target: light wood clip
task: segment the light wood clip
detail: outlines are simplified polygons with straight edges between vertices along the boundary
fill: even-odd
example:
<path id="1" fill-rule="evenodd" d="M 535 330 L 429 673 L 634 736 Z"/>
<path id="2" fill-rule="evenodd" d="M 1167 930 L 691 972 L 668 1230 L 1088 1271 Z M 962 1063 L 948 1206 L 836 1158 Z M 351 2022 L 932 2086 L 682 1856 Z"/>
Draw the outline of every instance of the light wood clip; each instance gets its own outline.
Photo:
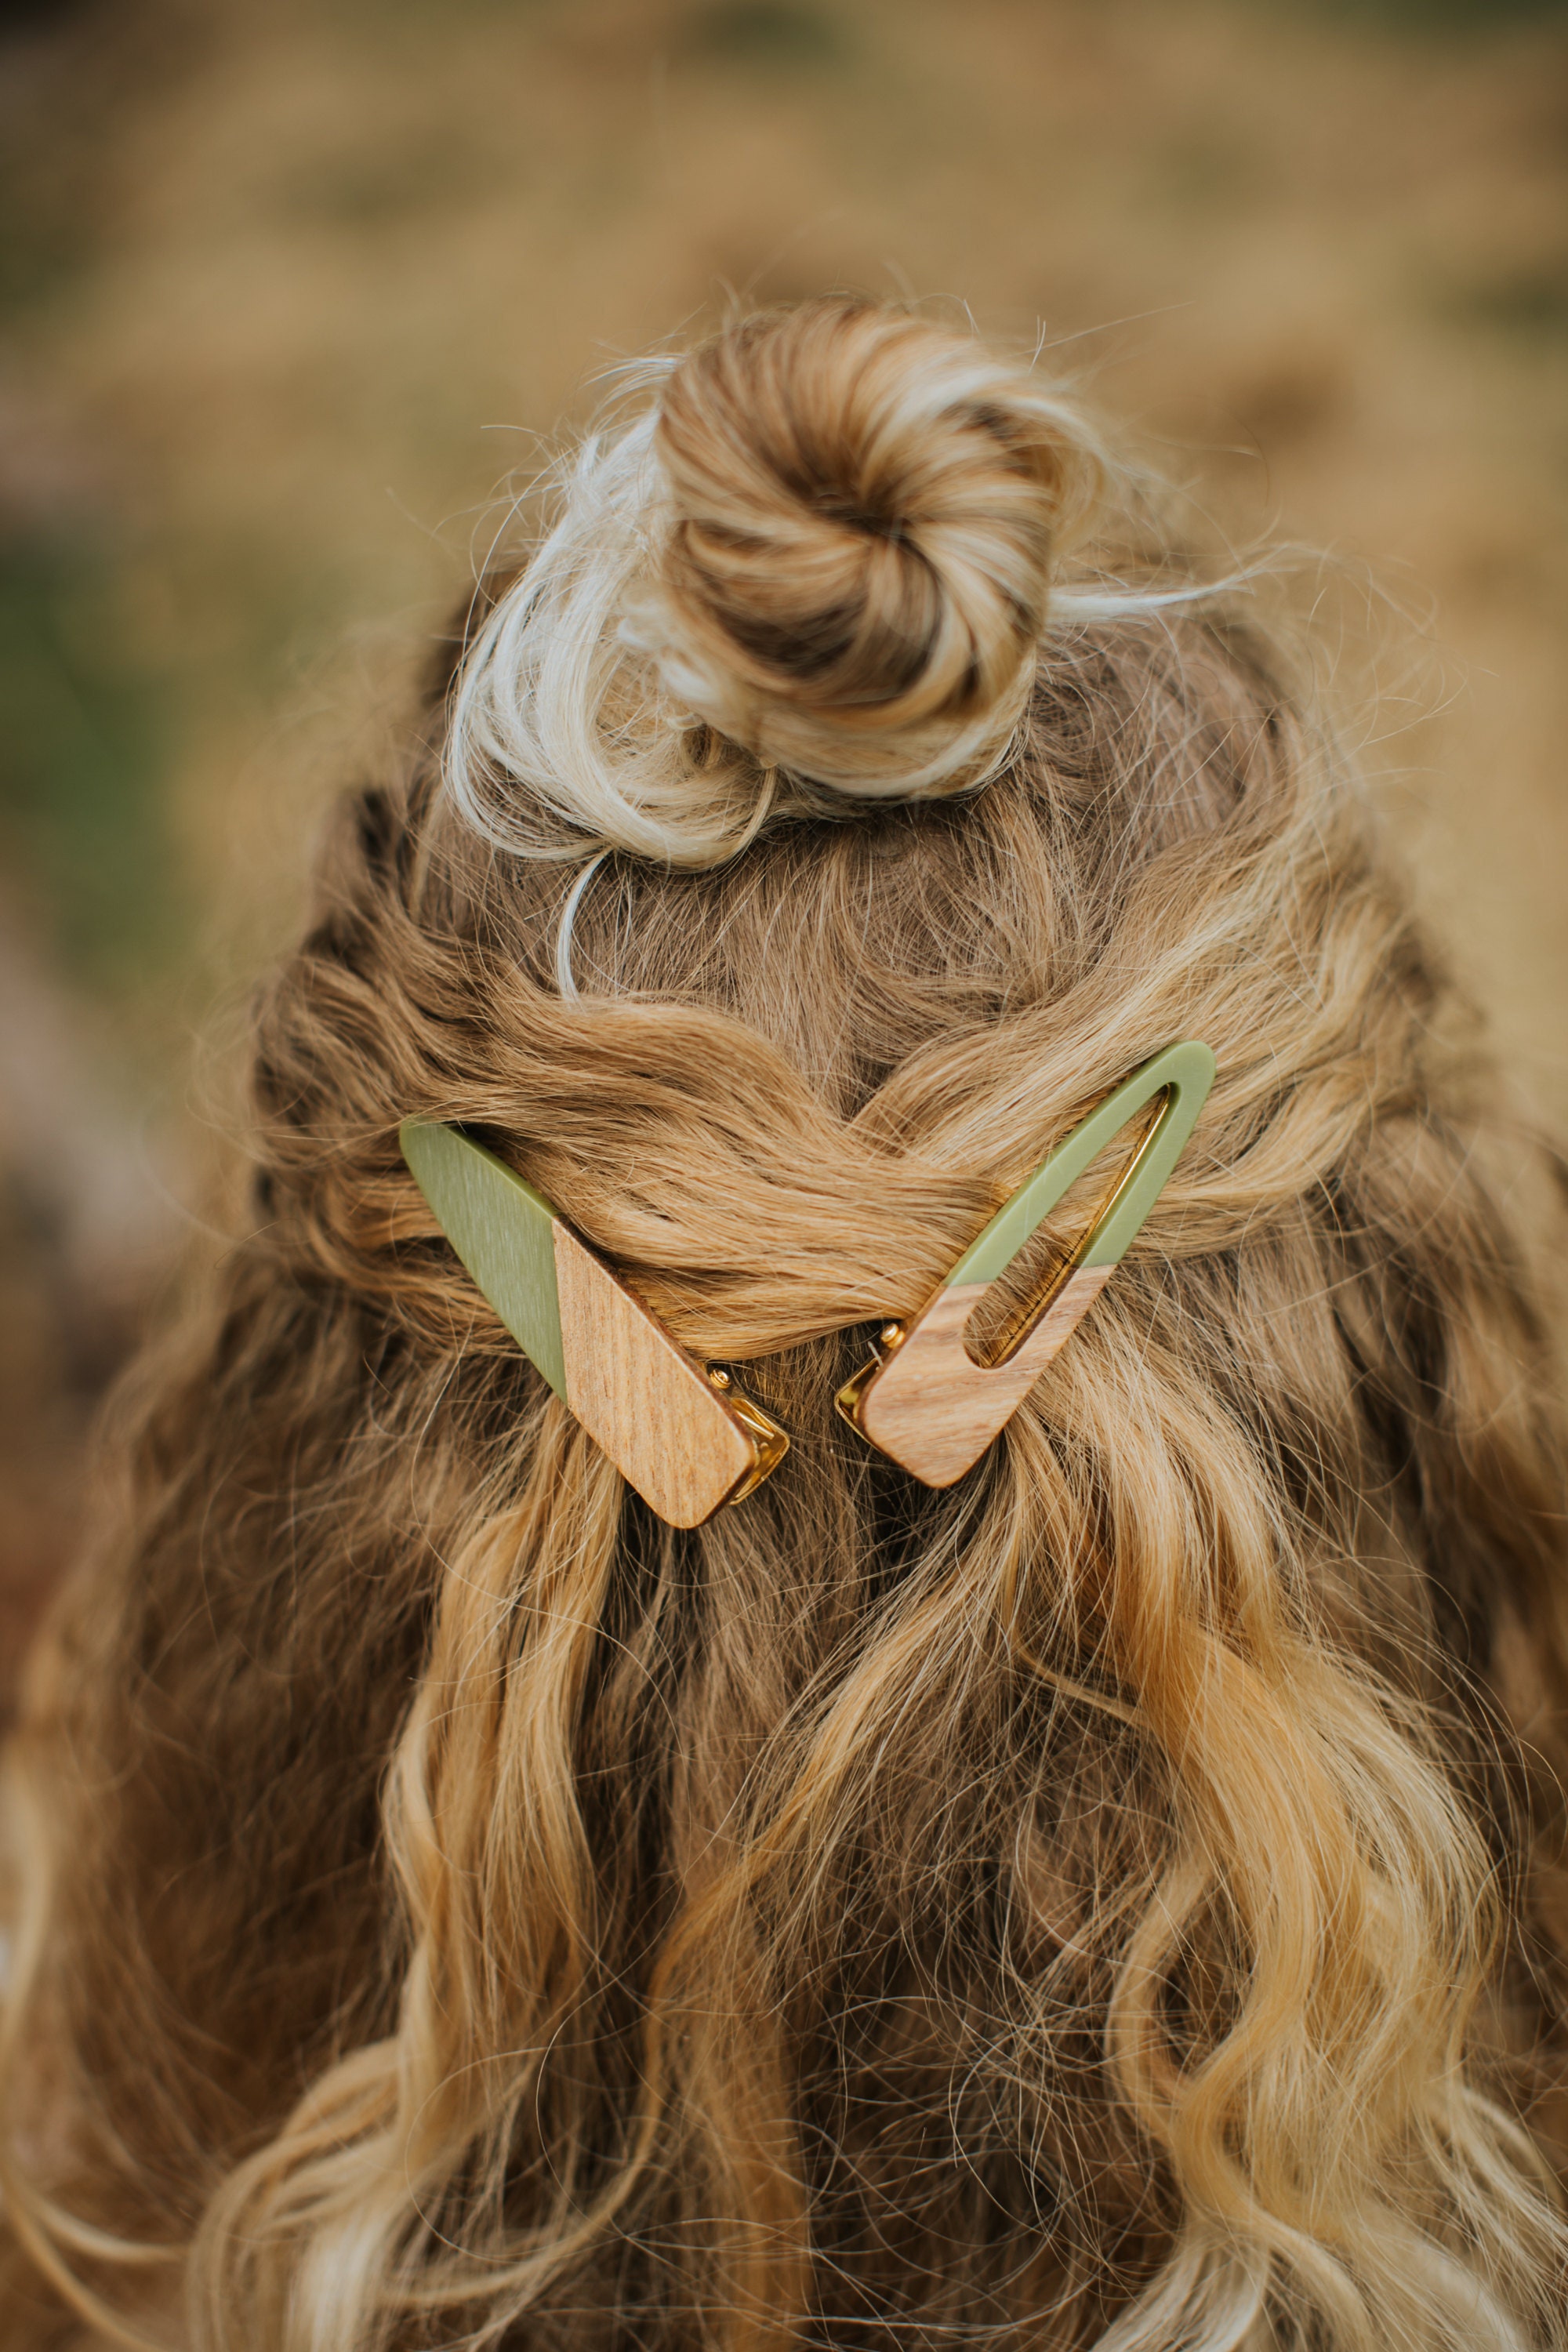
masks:
<path id="1" fill-rule="evenodd" d="M 700 1366 L 628 1286 L 572 1232 L 543 1196 L 483 1147 L 451 1126 L 411 1119 L 399 1129 L 404 1157 L 454 1251 L 526 1354 L 648 1506 L 672 1527 L 691 1528 L 756 1489 L 789 1449 L 787 1434 L 755 1402 L 734 1389 L 727 1373 Z"/>
<path id="2" fill-rule="evenodd" d="M 1062 1141 L 997 1213 L 908 1327 L 892 1324 L 882 1334 L 885 1349 L 838 1392 L 837 1410 L 868 1440 L 929 1486 L 945 1488 L 963 1475 L 1005 1424 L 1089 1310 L 1152 1207 L 1192 1131 L 1215 1076 L 1215 1057 L 1207 1045 L 1185 1040 L 1159 1053 L 1129 1077 Z M 1020 1334 L 999 1363 L 983 1366 L 970 1354 L 964 1336 L 982 1301 L 1062 1198 L 1138 1113 L 1163 1093 L 1163 1111 L 1068 1265 L 1026 1318 Z"/>

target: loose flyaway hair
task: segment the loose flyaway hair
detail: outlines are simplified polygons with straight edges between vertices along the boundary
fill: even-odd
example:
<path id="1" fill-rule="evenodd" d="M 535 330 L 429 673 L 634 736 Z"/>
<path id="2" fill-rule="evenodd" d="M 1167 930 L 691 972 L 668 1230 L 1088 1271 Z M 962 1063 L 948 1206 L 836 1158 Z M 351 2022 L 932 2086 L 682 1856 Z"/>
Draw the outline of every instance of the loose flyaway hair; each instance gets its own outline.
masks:
<path id="1" fill-rule="evenodd" d="M 258 996 L 250 1065 L 253 1215 L 119 1400 L 115 1490 L 35 1666 L 15 1754 L 19 1895 L 6 2037 L 0 2347 L 110 2341 L 212 2352 L 1563 2352 L 1568 2244 L 1552 2165 L 1563 2156 L 1564 1472 L 1550 1334 L 1520 1209 L 1532 1147 L 1500 1120 L 1465 1011 L 1378 847 L 1360 782 L 1289 643 L 1243 585 L 1206 589 L 1157 505 L 1042 377 L 905 310 L 827 299 L 752 319 L 641 377 L 558 472 L 544 528 L 479 594 L 402 764 L 340 805 L 308 934 Z M 1112 1277 L 974 1466 L 933 1492 L 832 1411 L 887 1320 L 914 1318 L 1012 1190 L 1124 1078 L 1176 1038 L 1205 1040 L 1218 1070 L 1185 1149 Z M 527 1181 L 700 1362 L 729 1369 L 792 1440 L 767 1484 L 690 1529 L 652 1513 L 522 1351 L 454 1252 L 398 1150 L 405 1121 L 457 1128 Z M 1096 1212 L 1092 1186 L 1054 1206 L 998 1315 L 1026 1307 Z"/>

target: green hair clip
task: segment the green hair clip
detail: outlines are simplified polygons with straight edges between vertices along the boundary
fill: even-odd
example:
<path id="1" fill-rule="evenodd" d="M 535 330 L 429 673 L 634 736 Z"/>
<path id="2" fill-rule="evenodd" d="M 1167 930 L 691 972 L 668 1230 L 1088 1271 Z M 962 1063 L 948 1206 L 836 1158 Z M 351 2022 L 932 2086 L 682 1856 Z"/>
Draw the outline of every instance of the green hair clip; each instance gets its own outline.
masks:
<path id="1" fill-rule="evenodd" d="M 1166 1047 L 1124 1081 L 1058 1145 L 994 1216 L 912 1322 L 884 1327 L 884 1349 L 837 1394 L 837 1409 L 862 1434 L 927 1485 L 943 1488 L 962 1476 L 997 1434 L 1079 1322 L 1144 1223 L 1187 1141 L 1215 1075 L 1215 1058 L 1207 1045 L 1189 1040 Z M 1163 1093 L 1163 1109 L 1068 1264 L 1033 1310 L 1002 1361 L 982 1366 L 967 1351 L 964 1334 L 988 1288 L 1004 1275 L 1055 1206 L 1136 1115 Z"/>
<path id="2" fill-rule="evenodd" d="M 453 1126 L 411 1119 L 399 1129 L 404 1158 L 458 1256 L 531 1362 L 648 1505 L 673 1527 L 693 1527 L 760 1486 L 787 1451 L 788 1436 L 761 1408 L 732 1388 L 727 1371 L 698 1363 L 641 1300 L 574 1234 L 543 1196 L 491 1153 Z"/>

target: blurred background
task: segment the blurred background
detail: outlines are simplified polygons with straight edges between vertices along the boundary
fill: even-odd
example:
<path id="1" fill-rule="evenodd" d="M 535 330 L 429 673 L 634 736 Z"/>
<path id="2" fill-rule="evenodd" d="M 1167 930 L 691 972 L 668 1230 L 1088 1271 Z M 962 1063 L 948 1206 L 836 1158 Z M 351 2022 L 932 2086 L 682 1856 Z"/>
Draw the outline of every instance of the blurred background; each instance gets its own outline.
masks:
<path id="1" fill-rule="evenodd" d="M 377 728 L 486 544 L 490 496 L 616 357 L 711 321 L 723 302 L 848 285 L 965 302 L 982 329 L 1045 344 L 1239 536 L 1270 529 L 1326 550 L 1403 608 L 1369 719 L 1353 596 L 1334 595 L 1327 656 L 1352 678 L 1391 818 L 1527 1097 L 1568 1126 L 1568 9 L 1539 0 L 0 0 L 0 1705 L 33 1617 L 74 1541 L 93 1407 L 200 1219 L 222 1092 L 208 1085 L 250 978 L 298 923 L 310 844 L 327 793 L 376 751 Z"/>

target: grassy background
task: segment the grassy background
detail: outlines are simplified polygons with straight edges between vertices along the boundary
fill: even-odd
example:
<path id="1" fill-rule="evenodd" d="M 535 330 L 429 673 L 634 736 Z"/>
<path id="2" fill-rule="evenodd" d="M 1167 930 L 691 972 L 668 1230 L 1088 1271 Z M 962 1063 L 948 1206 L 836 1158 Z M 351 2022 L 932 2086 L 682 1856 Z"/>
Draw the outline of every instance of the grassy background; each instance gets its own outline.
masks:
<path id="1" fill-rule="evenodd" d="M 0 5 L 0 1587 L 17 1633 L 69 1545 L 88 1412 L 200 1197 L 203 1124 L 191 1101 L 192 1040 L 290 929 L 321 801 L 363 749 L 417 646 L 465 585 L 491 492 L 615 357 L 710 319 L 731 291 L 766 299 L 839 284 L 909 289 L 966 303 L 985 330 L 1046 342 L 1241 535 L 1274 527 L 1341 560 L 1327 648 L 1361 695 L 1360 569 L 1412 615 L 1371 723 L 1394 820 L 1522 1084 L 1554 1119 L 1568 1118 L 1568 806 L 1562 752 L 1568 718 L 1568 14 L 1542 0 L 130 0 L 76 6 Z"/>

